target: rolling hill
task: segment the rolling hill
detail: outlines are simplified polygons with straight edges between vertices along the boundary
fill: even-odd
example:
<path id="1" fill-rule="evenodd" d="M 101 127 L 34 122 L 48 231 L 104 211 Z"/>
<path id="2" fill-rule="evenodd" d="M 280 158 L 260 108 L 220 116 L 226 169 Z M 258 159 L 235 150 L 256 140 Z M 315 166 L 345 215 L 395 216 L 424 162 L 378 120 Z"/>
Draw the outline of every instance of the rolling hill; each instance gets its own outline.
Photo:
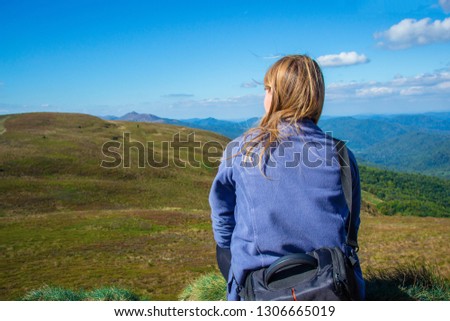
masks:
<path id="1" fill-rule="evenodd" d="M 214 248 L 209 215 L 208 192 L 216 170 L 214 162 L 229 139 L 211 132 L 180 126 L 158 123 L 107 121 L 89 115 L 53 113 L 30 113 L 0 116 L 0 290 L 0 300 L 18 299 L 28 291 L 44 285 L 88 289 L 112 285 L 131 289 L 142 297 L 157 300 L 176 299 L 181 290 L 194 278 L 216 269 Z M 414 216 L 448 216 L 448 181 L 408 174 L 399 174 L 368 167 L 361 167 L 363 193 L 362 224 L 365 232 L 360 236 L 362 263 L 376 267 L 395 263 L 386 251 L 380 248 L 381 241 L 385 240 L 384 248 L 391 248 L 387 237 L 395 232 L 395 246 L 402 244 L 401 252 L 405 260 L 413 257 L 435 262 L 441 267 L 445 275 L 449 274 L 447 256 L 440 255 L 448 242 L 448 218 Z M 193 159 L 198 161 L 197 166 L 182 166 L 189 158 L 186 148 L 177 153 L 169 152 L 169 143 L 179 136 L 185 147 L 194 146 L 188 136 L 195 132 L 195 139 L 205 146 L 214 141 L 219 153 L 209 158 L 205 148 L 194 149 Z M 151 167 L 145 163 L 151 153 L 156 160 L 168 160 L 168 166 Z M 121 154 L 122 166 L 102 167 L 102 160 L 112 165 L 116 154 Z M 125 145 L 130 149 L 130 162 L 128 167 L 123 149 Z M 409 216 L 381 216 L 380 214 L 404 214 Z M 417 203 L 427 199 L 423 207 L 416 208 Z M 433 249 L 422 253 L 423 244 Z M 139 167 L 139 160 L 144 160 L 144 166 Z M 105 143 L 111 144 L 105 151 Z"/>
<path id="2" fill-rule="evenodd" d="M 169 142 L 179 133 L 181 141 L 186 141 L 193 129 L 163 124 L 106 121 L 89 115 L 46 113 L 25 114 L 1 116 L 0 121 L 5 130 L 0 139 L 0 299 L 18 299 L 28 290 L 39 288 L 44 284 L 87 289 L 105 284 L 138 289 L 140 295 L 154 299 L 175 299 L 178 292 L 194 277 L 213 268 L 214 244 L 210 230 L 207 196 L 215 171 L 209 163 L 218 157 L 204 158 L 209 155 L 200 149 L 195 151 L 194 158 L 199 161 L 199 166 L 177 167 L 189 158 L 185 150 L 178 154 L 168 153 L 165 141 Z M 147 151 L 154 151 L 158 159 L 167 158 L 170 166 L 155 168 L 148 166 L 138 168 L 138 148 L 132 148 L 130 167 L 105 168 L 100 166 L 103 160 L 110 161 L 102 152 L 104 142 L 125 143 L 123 132 L 130 133 L 130 142 L 155 142 Z M 194 138 L 203 144 L 211 140 L 225 145 L 229 139 L 213 133 L 196 129 Z"/>
<path id="3" fill-rule="evenodd" d="M 168 152 L 169 148 L 161 142 L 171 142 L 175 134 L 180 133 L 180 141 L 187 140 L 187 135 L 193 132 L 192 128 L 179 127 L 163 124 L 105 121 L 90 115 L 46 113 L 31 113 L 2 117 L 6 132 L 0 136 L 0 169 L 2 201 L 0 207 L 0 215 L 13 212 L 33 213 L 60 210 L 77 210 L 97 208 L 106 209 L 121 209 L 133 207 L 151 208 L 166 207 L 178 207 L 207 210 L 208 204 L 204 197 L 214 172 L 200 148 L 192 156 L 200 161 L 199 166 L 187 170 L 175 164 L 187 161 L 187 153 L 182 150 L 178 156 Z M 124 132 L 130 133 L 129 141 L 138 141 L 147 147 L 147 142 L 154 142 L 153 148 L 146 148 L 146 154 L 141 153 L 142 160 L 150 152 L 155 155 L 155 160 L 165 156 L 171 166 L 156 168 L 147 165 L 143 168 L 138 168 L 138 154 L 136 148 L 131 148 L 130 167 L 102 168 L 100 162 L 110 160 L 102 152 L 102 145 L 107 142 L 124 143 Z M 225 137 L 200 130 L 195 130 L 195 139 L 201 142 L 217 141 L 220 148 L 228 141 Z"/>

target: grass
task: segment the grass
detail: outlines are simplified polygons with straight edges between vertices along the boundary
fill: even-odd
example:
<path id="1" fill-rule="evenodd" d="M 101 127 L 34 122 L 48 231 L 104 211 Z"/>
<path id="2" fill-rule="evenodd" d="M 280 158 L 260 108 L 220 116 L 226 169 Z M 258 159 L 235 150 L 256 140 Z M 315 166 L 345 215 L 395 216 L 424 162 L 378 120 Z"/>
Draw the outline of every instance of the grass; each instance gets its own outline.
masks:
<path id="1" fill-rule="evenodd" d="M 203 294 L 196 293 L 207 285 L 221 282 L 221 277 L 213 281 L 205 279 L 195 286 L 192 281 L 217 270 L 209 214 L 203 210 L 188 212 L 177 209 L 169 208 L 165 210 L 120 210 L 59 212 L 43 214 L 9 216 L 0 218 L 0 300 L 17 300 L 33 289 L 38 289 L 47 284 L 60 287 L 89 289 L 113 286 L 131 290 L 140 297 L 155 300 L 166 300 L 187 299 L 193 296 L 204 298 Z M 399 267 L 426 262 L 440 271 L 443 279 L 448 281 L 450 274 L 448 249 L 450 229 L 446 218 L 392 217 L 374 216 L 363 213 L 361 226 L 360 241 L 361 250 L 359 254 L 364 275 L 368 280 L 381 279 L 373 271 L 384 271 L 384 276 Z M 420 286 L 411 291 L 421 292 Z"/>
<path id="2" fill-rule="evenodd" d="M 204 165 L 199 168 L 123 168 L 107 169 L 99 167 L 102 160 L 101 145 L 116 136 L 120 140 L 124 131 L 131 132 L 132 138 L 141 141 L 155 141 L 156 147 L 179 131 L 185 136 L 193 130 L 169 125 L 121 122 L 107 122 L 91 116 L 74 114 L 32 113 L 0 117 L 0 121 L 7 130 L 0 137 L 0 300 L 18 300 L 35 289 L 42 292 L 45 285 L 60 289 L 87 289 L 106 288 L 131 289 L 140 299 L 165 300 L 187 299 L 208 285 L 220 286 L 221 279 L 205 279 L 197 287 L 192 281 L 217 271 L 213 238 L 210 225 L 208 194 L 215 170 Z M 360 256 L 363 273 L 374 271 L 385 271 L 414 262 L 426 262 L 435 266 L 446 281 L 450 276 L 450 222 L 447 218 L 387 216 L 379 215 L 376 206 L 381 200 L 369 193 L 363 193 L 360 239 Z M 217 140 L 225 144 L 228 140 L 221 136 L 206 132 L 195 130 L 198 139 L 203 142 Z M 81 297 L 80 291 L 70 291 L 73 295 Z M 419 293 L 421 288 L 417 287 L 413 292 Z"/>
<path id="3" fill-rule="evenodd" d="M 0 116 L 0 135 L 2 135 L 5 131 L 6 133 L 6 130 L 4 126 L 4 122 L 6 121 L 9 116 Z"/>
<path id="4" fill-rule="evenodd" d="M 406 265 L 418 264 L 425 261 L 439 269 L 443 277 L 450 278 L 450 251 L 448 247 L 450 240 L 450 220 L 447 218 L 417 217 L 393 216 L 375 216 L 362 213 L 359 235 L 360 250 L 359 255 L 363 272 L 371 269 L 380 270 L 389 269 Z"/>
<path id="5" fill-rule="evenodd" d="M 384 270 L 370 270 L 365 274 L 366 282 L 366 292 L 367 300 L 381 301 L 392 300 L 446 301 L 450 300 L 450 282 L 442 277 L 438 269 L 434 266 L 418 263 L 420 264 L 397 266 L 397 267 Z"/>
<path id="6" fill-rule="evenodd" d="M 222 275 L 218 273 L 213 272 L 204 275 L 200 277 L 185 288 L 181 294 L 179 295 L 178 299 L 182 301 L 226 301 L 226 282 Z"/>
<path id="7" fill-rule="evenodd" d="M 380 199 L 373 194 L 370 193 L 366 191 L 362 190 L 362 198 L 368 203 L 376 206 L 384 202 Z"/>
<path id="8" fill-rule="evenodd" d="M 86 291 L 82 290 L 78 291 L 74 291 L 58 287 L 44 286 L 38 289 L 29 292 L 21 299 L 24 301 L 137 301 L 141 299 L 138 296 L 128 290 L 120 289 L 113 287 L 96 289 L 91 291 Z"/>
<path id="9" fill-rule="evenodd" d="M 81 211 L 5 217 L 0 218 L 0 237 L 2 241 L 0 251 L 0 300 L 16 300 L 22 297 L 25 292 L 50 284 L 66 288 L 94 288 L 114 285 L 120 288 L 132 289 L 137 295 L 158 300 L 173 300 L 190 280 L 214 268 L 214 251 L 213 240 L 209 226 L 205 223 L 210 219 L 203 213 L 191 213 L 179 211 L 126 210 L 122 211 Z"/>
<path id="10" fill-rule="evenodd" d="M 119 209 L 137 208 L 152 209 L 167 207 L 179 207 L 185 209 L 208 209 L 208 203 L 205 197 L 208 193 L 215 170 L 203 165 L 206 160 L 204 153 L 199 149 L 195 150 L 194 157 L 200 162 L 198 167 L 187 165 L 188 169 L 175 166 L 175 162 L 188 161 L 187 153 L 183 148 L 178 156 L 172 151 L 163 148 L 163 141 L 170 142 L 176 134 L 180 134 L 180 140 L 185 141 L 190 133 L 194 133 L 197 140 L 203 143 L 215 140 L 223 147 L 228 142 L 227 138 L 200 130 L 161 124 L 118 122 L 108 122 L 89 115 L 45 113 L 30 113 L 3 117 L 6 132 L 0 136 L 0 191 L 2 198 L 0 205 L 0 216 L 23 214 L 26 215 L 61 211 Z M 165 153 L 170 165 L 165 168 L 156 168 L 148 166 L 141 168 L 137 166 L 140 159 L 146 161 L 152 150 L 146 149 L 144 154 L 138 153 L 136 148 L 131 148 L 130 161 L 131 167 L 104 168 L 100 166 L 101 162 L 111 160 L 101 152 L 103 144 L 110 141 L 121 143 L 124 147 L 123 138 L 125 132 L 130 133 L 131 140 L 140 142 L 144 145 L 153 141 L 155 153 Z M 121 149 L 120 156 L 124 161 L 124 153 Z"/>
<path id="11" fill-rule="evenodd" d="M 132 148 L 130 168 L 103 168 L 99 166 L 105 158 L 100 147 L 107 141 L 123 142 L 123 134 L 129 131 L 132 141 L 153 142 L 155 150 L 162 152 L 162 141 L 170 142 L 177 133 L 183 142 L 192 131 L 202 143 L 214 140 L 225 146 L 228 139 L 208 132 L 162 124 L 118 122 L 108 122 L 88 115 L 45 113 L 30 113 L 9 116 L 3 125 L 8 129 L 0 138 L 0 273 L 0 299 L 19 299 L 25 292 L 50 284 L 66 288 L 94 288 L 113 285 L 135 290 L 138 295 L 158 300 L 174 299 L 189 280 L 214 267 L 214 249 L 209 221 L 207 196 L 215 171 L 204 166 L 185 168 L 174 167 L 173 162 L 188 159 L 183 149 L 178 156 L 168 153 L 171 162 L 169 168 L 137 168 L 138 152 Z M 202 160 L 202 150 L 195 150 L 195 159 Z"/>

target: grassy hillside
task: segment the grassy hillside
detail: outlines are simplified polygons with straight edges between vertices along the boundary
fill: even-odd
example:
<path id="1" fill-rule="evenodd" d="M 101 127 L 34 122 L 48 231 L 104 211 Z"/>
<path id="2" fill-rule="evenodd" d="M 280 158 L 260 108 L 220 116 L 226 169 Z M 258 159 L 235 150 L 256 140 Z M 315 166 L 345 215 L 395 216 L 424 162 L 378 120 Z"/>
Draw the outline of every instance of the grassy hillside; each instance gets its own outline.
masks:
<path id="1" fill-rule="evenodd" d="M 177 299 L 182 291 L 192 280 L 217 269 L 215 264 L 214 243 L 211 231 L 207 195 L 216 170 L 197 152 L 195 158 L 203 161 L 200 167 L 179 168 L 173 165 L 175 161 L 185 160 L 187 156 L 185 150 L 178 155 L 169 154 L 170 165 L 166 168 L 137 167 L 137 150 L 133 149 L 131 168 L 101 168 L 100 164 L 105 158 L 100 149 L 106 141 L 123 142 L 123 132 L 129 132 L 133 141 L 155 141 L 154 150 L 163 155 L 162 142 L 169 141 L 179 132 L 184 140 L 193 129 L 161 124 L 106 121 L 87 115 L 69 114 L 33 113 L 0 117 L 0 125 L 4 127 L 0 142 L 0 300 L 20 299 L 29 291 L 45 286 L 66 288 L 83 293 L 100 288 L 116 287 L 130 290 L 141 298 L 157 300 Z M 446 184 L 442 194 L 425 188 L 435 184 L 419 177 L 410 189 L 396 187 L 397 176 L 393 176 L 386 182 L 380 174 L 385 172 L 362 168 L 363 192 L 363 209 L 360 239 L 363 270 L 380 269 L 414 261 L 427 262 L 439 267 L 445 277 L 450 277 L 450 256 L 446 247 L 450 240 L 450 225 L 447 218 L 381 216 L 384 204 L 389 204 L 390 192 L 395 198 L 416 197 L 412 192 L 437 195 L 431 201 L 436 204 L 445 199 Z M 197 139 L 203 143 L 215 140 L 225 145 L 228 139 L 213 133 L 195 130 Z M 402 186 L 407 186 L 408 176 L 403 176 Z M 375 177 L 381 181 L 368 180 Z"/>
<path id="2" fill-rule="evenodd" d="M 187 209 L 208 209 L 208 203 L 204 196 L 208 191 L 214 171 L 198 148 L 194 157 L 202 163 L 198 168 L 190 166 L 188 170 L 175 166 L 173 161 L 187 160 L 187 152 L 182 150 L 179 156 L 168 154 L 169 166 L 165 168 L 138 167 L 138 155 L 136 148 L 131 149 L 131 168 L 100 168 L 101 160 L 111 160 L 102 154 L 102 146 L 105 142 L 112 141 L 123 143 L 123 132 L 130 132 L 131 141 L 139 141 L 145 145 L 149 142 L 155 142 L 154 148 L 157 161 L 168 150 L 160 142 L 165 141 L 169 142 L 175 134 L 180 133 L 180 141 L 187 140 L 187 135 L 195 131 L 193 129 L 161 124 L 118 122 L 106 121 L 88 115 L 44 113 L 31 113 L 11 116 L 3 123 L 7 131 L 0 138 L 0 191 L 2 198 L 0 205 L 0 215 L 43 213 L 55 211 L 79 210 L 146 208 L 160 208 L 173 207 Z M 222 136 L 200 130 L 195 130 L 196 140 L 205 143 L 213 140 L 225 145 L 228 140 Z"/>
<path id="3" fill-rule="evenodd" d="M 367 202 L 374 206 L 381 214 L 390 215 L 396 214 L 410 216 L 419 216 L 450 217 L 450 181 L 433 177 L 416 174 L 399 173 L 360 165 L 361 187 L 363 191 L 363 197 L 366 197 Z"/>
<path id="4" fill-rule="evenodd" d="M 161 155 L 161 141 L 172 141 L 173 135 L 180 133 L 182 142 L 194 130 L 170 125 L 105 121 L 92 116 L 75 114 L 34 113 L 9 116 L 3 124 L 6 130 L 0 137 L 0 240 L 0 299 L 17 299 L 27 290 L 39 288 L 42 284 L 89 289 L 103 285 L 115 285 L 138 290 L 141 296 L 156 299 L 176 298 L 174 289 L 178 290 L 192 277 L 213 267 L 213 242 L 210 230 L 207 196 L 215 172 L 198 149 L 194 158 L 203 161 L 199 167 L 180 168 L 174 165 L 174 161 L 187 160 L 187 151 L 181 151 L 180 155 L 168 154 L 170 165 L 166 168 L 138 167 L 137 149 L 132 151 L 130 168 L 121 167 L 110 169 L 100 167 L 101 161 L 106 159 L 101 150 L 102 145 L 109 140 L 123 142 L 123 132 L 130 132 L 132 141 L 155 141 L 155 150 Z M 196 139 L 204 143 L 213 140 L 225 145 L 228 139 L 212 133 L 195 130 Z"/>

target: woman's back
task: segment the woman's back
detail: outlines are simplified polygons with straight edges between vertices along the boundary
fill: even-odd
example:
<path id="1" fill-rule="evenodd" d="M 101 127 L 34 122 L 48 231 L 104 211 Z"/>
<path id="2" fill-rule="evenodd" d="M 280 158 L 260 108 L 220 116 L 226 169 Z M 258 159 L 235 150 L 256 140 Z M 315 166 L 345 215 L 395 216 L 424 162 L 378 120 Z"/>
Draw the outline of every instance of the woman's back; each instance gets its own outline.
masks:
<path id="1" fill-rule="evenodd" d="M 333 140 L 322 132 L 312 121 L 307 120 L 301 123 L 302 133 L 283 141 L 271 153 L 271 162 L 264 167 L 264 176 L 258 166 L 252 167 L 244 167 L 240 165 L 242 157 L 236 157 L 233 168 L 233 173 L 240 173 L 235 177 L 237 194 L 236 199 L 235 219 L 237 224 L 240 220 L 246 220 L 251 223 L 255 234 L 255 247 L 259 248 L 263 266 L 271 263 L 265 262 L 264 256 L 287 254 L 297 251 L 305 252 L 323 246 L 340 246 L 345 239 L 344 221 L 348 213 L 341 184 L 340 168 Z M 235 231 L 235 239 L 245 236 Z M 246 214 L 242 216 L 238 215 L 242 210 Z"/>
<path id="2" fill-rule="evenodd" d="M 259 166 L 252 166 L 251 162 L 243 162 L 243 154 L 231 158 L 244 144 L 242 137 L 230 143 L 224 155 L 225 159 L 213 184 L 210 195 L 210 200 L 213 209 L 218 207 L 218 200 L 224 198 L 224 187 L 228 184 L 234 185 L 235 199 L 231 198 L 229 206 L 234 206 L 234 222 L 235 226 L 230 240 L 227 230 L 222 237 L 219 231 L 215 233 L 216 241 L 220 247 L 230 247 L 232 255 L 230 282 L 233 274 L 237 283 L 242 285 L 246 272 L 268 266 L 281 256 L 292 253 L 304 253 L 324 246 L 344 248 L 349 211 L 347 207 L 341 183 L 340 168 L 335 147 L 336 143 L 332 138 L 324 133 L 310 120 L 304 120 L 297 123 L 301 127 L 299 131 L 285 123 L 280 124 L 288 137 L 271 150 L 271 160 L 265 162 L 263 175 Z M 220 231 L 220 225 L 224 224 L 224 218 L 213 211 L 212 216 L 214 229 Z M 351 156 L 355 181 L 358 179 L 353 157 Z M 229 299 L 238 299 L 234 292 Z M 359 209 L 357 215 L 359 226 Z"/>

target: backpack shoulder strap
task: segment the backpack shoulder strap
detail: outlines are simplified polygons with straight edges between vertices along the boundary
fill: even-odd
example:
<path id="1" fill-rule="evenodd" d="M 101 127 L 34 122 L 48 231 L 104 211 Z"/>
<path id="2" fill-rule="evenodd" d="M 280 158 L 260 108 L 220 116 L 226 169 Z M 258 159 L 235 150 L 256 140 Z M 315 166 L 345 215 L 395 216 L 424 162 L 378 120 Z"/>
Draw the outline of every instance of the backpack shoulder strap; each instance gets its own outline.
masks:
<path id="1" fill-rule="evenodd" d="M 340 167 L 341 178 L 341 182 L 345 198 L 349 211 L 349 221 L 347 231 L 346 244 L 358 251 L 358 245 L 357 241 L 356 232 L 353 227 L 353 223 L 352 204 L 352 177 L 350 164 L 350 160 L 348 155 L 348 151 L 343 141 L 335 139 L 336 143 L 336 149 L 337 149 Z"/>

